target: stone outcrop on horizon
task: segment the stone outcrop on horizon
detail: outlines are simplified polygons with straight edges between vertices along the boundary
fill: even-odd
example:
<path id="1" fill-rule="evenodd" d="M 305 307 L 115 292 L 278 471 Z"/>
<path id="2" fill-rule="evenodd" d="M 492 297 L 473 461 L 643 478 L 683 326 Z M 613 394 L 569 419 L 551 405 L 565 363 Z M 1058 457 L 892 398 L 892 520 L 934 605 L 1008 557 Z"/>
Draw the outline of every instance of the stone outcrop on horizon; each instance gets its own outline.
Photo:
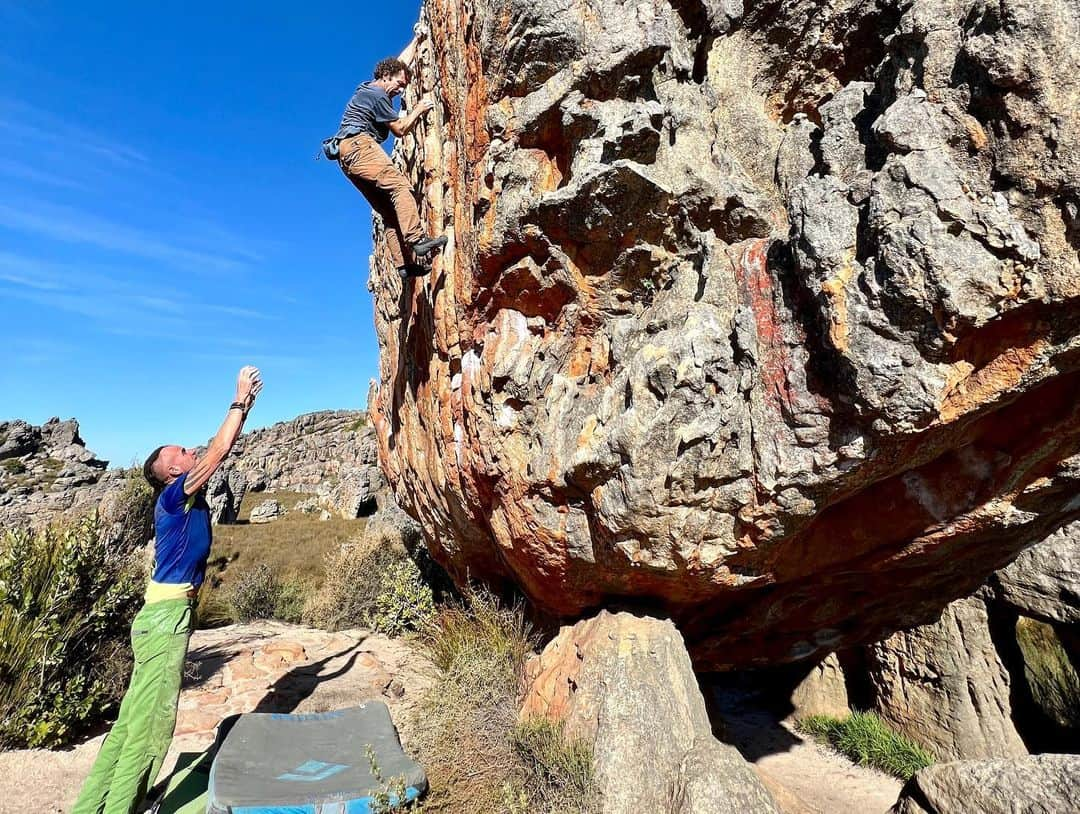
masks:
<path id="1" fill-rule="evenodd" d="M 291 420 L 246 433 L 239 438 L 221 471 L 229 480 L 231 493 L 236 493 L 242 478 L 245 489 L 253 492 L 282 490 L 315 494 L 323 505 L 342 517 L 351 518 L 370 515 L 377 508 L 377 495 L 385 484 L 378 466 L 374 432 L 363 411 L 341 410 L 308 413 Z M 245 491 L 239 491 L 241 500 Z"/>
<path id="2" fill-rule="evenodd" d="M 236 522 L 240 505 L 247 491 L 291 491 L 312 493 L 324 507 L 343 517 L 354 518 L 374 513 L 384 481 L 378 466 L 374 433 L 363 411 L 352 410 L 326 411 L 307 414 L 241 435 L 221 469 L 211 477 L 206 494 L 215 524 Z M 38 427 L 18 419 L 0 423 L 0 528 L 24 524 L 39 528 L 61 517 L 87 514 L 125 486 L 125 472 L 97 458 L 80 437 L 78 421 L 53 419 Z"/>
<path id="3" fill-rule="evenodd" d="M 616 602 L 672 614 L 701 668 L 797 661 L 923 623 L 1080 512 L 1080 328 L 1080 7 L 1065 1 L 921 0 L 720 2 L 712 0 L 427 1 L 414 93 L 434 93 L 438 108 L 396 154 L 421 191 L 426 228 L 451 236 L 430 277 L 401 284 L 378 239 L 371 275 L 382 371 L 372 410 L 382 466 L 402 506 L 421 522 L 434 555 L 458 577 L 513 581 L 547 611 L 570 616 Z"/>
<path id="4" fill-rule="evenodd" d="M 124 472 L 120 469 L 108 469 L 108 462 L 100 459 L 88 449 L 79 434 L 79 424 L 75 419 L 63 420 L 52 418 L 38 427 L 20 419 L 0 422 L 0 529 L 25 525 L 36 528 L 46 525 L 59 516 L 86 513 L 98 507 L 107 496 L 121 490 L 124 485 Z"/>

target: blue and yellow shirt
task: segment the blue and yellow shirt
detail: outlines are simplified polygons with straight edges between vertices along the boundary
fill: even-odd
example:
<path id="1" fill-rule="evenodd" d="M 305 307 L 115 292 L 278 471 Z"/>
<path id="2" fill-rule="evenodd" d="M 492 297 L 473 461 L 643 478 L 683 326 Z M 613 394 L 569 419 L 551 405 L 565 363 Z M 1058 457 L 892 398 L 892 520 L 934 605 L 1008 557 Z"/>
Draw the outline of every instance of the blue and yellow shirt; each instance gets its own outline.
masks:
<path id="1" fill-rule="evenodd" d="M 203 583 L 211 544 L 211 527 L 209 507 L 201 491 L 190 497 L 184 493 L 185 473 L 166 487 L 157 499 L 154 516 L 156 539 L 153 575 L 145 597 L 150 602 L 183 597 Z"/>

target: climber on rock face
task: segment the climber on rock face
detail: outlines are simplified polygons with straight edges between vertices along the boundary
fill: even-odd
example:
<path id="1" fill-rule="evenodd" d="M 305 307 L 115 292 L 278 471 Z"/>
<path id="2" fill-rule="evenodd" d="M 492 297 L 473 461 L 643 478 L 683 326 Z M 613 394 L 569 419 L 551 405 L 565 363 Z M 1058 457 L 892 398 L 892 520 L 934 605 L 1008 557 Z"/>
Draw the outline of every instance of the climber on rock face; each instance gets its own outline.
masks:
<path id="1" fill-rule="evenodd" d="M 428 97 L 417 103 L 409 113 L 399 117 L 392 100 L 401 93 L 411 79 L 410 63 L 414 58 L 416 43 L 415 37 L 398 57 L 381 60 L 375 67 L 373 79 L 358 86 L 346 107 L 335 139 L 338 146 L 338 159 L 343 172 L 365 197 L 387 226 L 387 242 L 390 253 L 401 278 L 427 274 L 427 269 L 416 262 L 416 258 L 423 258 L 441 249 L 447 242 L 446 236 L 426 237 L 422 229 L 419 213 L 409 181 L 394 165 L 380 146 L 392 132 L 397 138 L 408 134 L 423 115 L 434 108 L 434 102 Z"/>

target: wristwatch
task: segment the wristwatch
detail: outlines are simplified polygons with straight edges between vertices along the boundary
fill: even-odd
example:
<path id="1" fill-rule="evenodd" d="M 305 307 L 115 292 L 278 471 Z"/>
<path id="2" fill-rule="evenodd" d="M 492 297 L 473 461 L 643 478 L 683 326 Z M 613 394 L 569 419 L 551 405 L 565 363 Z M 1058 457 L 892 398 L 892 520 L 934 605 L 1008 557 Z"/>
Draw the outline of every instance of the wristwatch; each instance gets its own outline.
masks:
<path id="1" fill-rule="evenodd" d="M 246 414 L 246 407 L 244 403 L 240 402 L 234 402 L 230 405 L 229 410 L 235 409 L 239 409 Z"/>

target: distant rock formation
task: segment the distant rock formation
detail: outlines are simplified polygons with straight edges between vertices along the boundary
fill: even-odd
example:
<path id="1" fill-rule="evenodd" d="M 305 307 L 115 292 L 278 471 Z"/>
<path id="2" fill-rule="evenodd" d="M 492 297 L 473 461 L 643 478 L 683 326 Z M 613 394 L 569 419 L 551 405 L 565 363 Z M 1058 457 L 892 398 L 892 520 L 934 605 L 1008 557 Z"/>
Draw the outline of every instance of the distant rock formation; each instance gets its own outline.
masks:
<path id="1" fill-rule="evenodd" d="M 354 518 L 372 514 L 377 509 L 377 495 L 385 483 L 378 466 L 374 432 L 362 411 L 342 410 L 311 413 L 242 435 L 221 470 L 222 477 L 227 477 L 229 492 L 241 495 L 234 501 L 236 508 L 246 489 L 254 492 L 282 490 L 311 493 L 319 498 L 320 503 L 341 517 Z"/>
<path id="2" fill-rule="evenodd" d="M 249 491 L 278 490 L 312 493 L 322 505 L 340 517 L 354 518 L 374 513 L 385 482 L 378 467 L 375 436 L 363 411 L 343 410 L 311 413 L 241 435 L 224 465 L 208 482 L 207 495 L 214 523 L 235 523 L 243 497 Z M 19 419 L 0 423 L 0 527 L 19 525 L 42 526 L 59 517 L 86 514 L 124 485 L 124 470 L 112 469 L 87 449 L 79 434 L 78 421 L 51 419 L 39 428 Z"/>
<path id="3" fill-rule="evenodd" d="M 108 462 L 97 458 L 86 446 L 79 434 L 79 423 L 73 419 L 64 421 L 52 417 L 44 425 L 36 426 L 19 419 L 0 423 L 0 529 L 18 526 L 42 527 L 59 516 L 82 514 L 98 507 L 107 496 L 120 490 L 124 483 L 124 470 L 107 468 Z"/>
<path id="4" fill-rule="evenodd" d="M 970 593 L 1023 548 L 1077 515 L 1080 462 L 1080 54 L 1080 6 L 1067 1 L 927 0 L 712 2 L 609 0 L 575 4 L 551 0 L 427 0 L 414 94 L 434 93 L 437 111 L 396 150 L 399 163 L 422 190 L 426 226 L 451 238 L 430 277 L 401 284 L 378 238 L 371 276 L 381 354 L 380 386 L 372 408 L 383 468 L 402 506 L 422 523 L 433 552 L 456 576 L 513 581 L 547 611 L 570 616 L 616 601 L 659 610 L 675 617 L 699 666 L 717 668 L 800 660 L 934 620 L 949 601 Z"/>

